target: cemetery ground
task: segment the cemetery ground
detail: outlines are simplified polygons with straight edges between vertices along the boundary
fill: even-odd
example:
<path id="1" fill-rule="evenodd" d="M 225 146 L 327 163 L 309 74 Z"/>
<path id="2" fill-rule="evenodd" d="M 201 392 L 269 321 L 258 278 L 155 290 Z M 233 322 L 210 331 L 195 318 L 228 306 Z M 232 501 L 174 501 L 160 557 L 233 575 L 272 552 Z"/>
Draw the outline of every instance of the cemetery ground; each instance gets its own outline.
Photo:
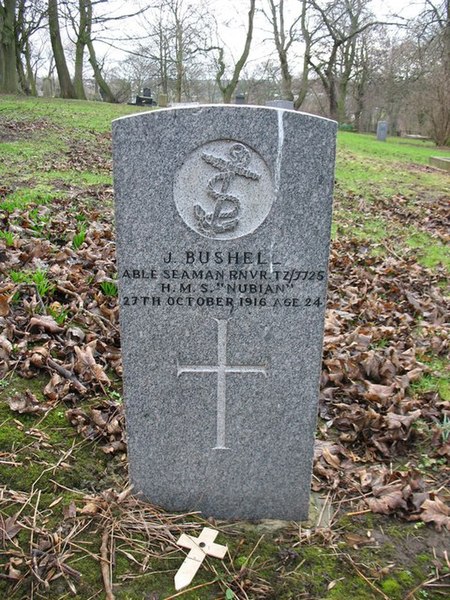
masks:
<path id="1" fill-rule="evenodd" d="M 450 152 L 423 141 L 393 138 L 377 143 L 375 136 L 339 133 L 334 218 L 319 416 L 313 479 L 313 509 L 310 523 L 251 523 L 205 522 L 198 514 L 170 514 L 133 497 L 127 481 L 114 241 L 110 122 L 113 118 L 136 112 L 137 108 L 85 102 L 2 97 L 0 109 L 0 596 L 12 598 L 152 600 L 173 598 L 200 599 L 436 599 L 450 596 L 450 388 L 448 376 L 448 301 L 450 180 L 448 173 L 428 166 L 429 155 L 450 156 Z M 176 594 L 172 580 L 185 555 L 175 544 L 182 531 L 195 535 L 208 523 L 221 531 L 217 541 L 230 547 L 225 560 L 207 559 L 189 588 Z M 157 149 L 150 146 L 142 160 L 157 160 Z"/>

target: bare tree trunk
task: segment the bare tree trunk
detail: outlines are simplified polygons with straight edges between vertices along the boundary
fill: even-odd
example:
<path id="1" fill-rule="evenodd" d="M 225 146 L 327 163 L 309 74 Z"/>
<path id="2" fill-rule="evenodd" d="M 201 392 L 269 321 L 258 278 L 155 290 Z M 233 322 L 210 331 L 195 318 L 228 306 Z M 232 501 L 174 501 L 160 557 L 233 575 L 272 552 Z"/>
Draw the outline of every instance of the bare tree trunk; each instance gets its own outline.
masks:
<path id="1" fill-rule="evenodd" d="M 28 96 L 31 92 L 23 63 L 22 62 L 21 55 L 19 50 L 16 46 L 16 64 L 19 86 L 23 93 Z"/>
<path id="2" fill-rule="evenodd" d="M 176 59 L 175 57 L 176 65 L 176 73 L 175 92 L 175 96 L 176 102 L 181 102 L 182 97 L 183 79 L 184 70 L 183 63 L 184 58 L 183 55 L 183 36 L 182 25 L 176 19 Z"/>
<path id="3" fill-rule="evenodd" d="M 85 100 L 86 96 L 83 83 L 83 74 L 84 52 L 86 44 L 87 13 L 85 0 L 79 0 L 79 28 L 76 43 L 75 63 L 74 78 L 73 83 L 77 97 Z"/>
<path id="4" fill-rule="evenodd" d="M 74 87 L 71 81 L 64 53 L 60 32 L 58 16 L 58 5 L 57 0 L 48 0 L 48 18 L 50 35 L 54 58 L 60 86 L 60 93 L 62 98 L 69 99 L 73 99 L 77 97 Z"/>
<path id="5" fill-rule="evenodd" d="M 16 56 L 16 62 L 19 85 L 21 90 L 27 95 L 31 94 L 30 88 L 22 59 L 22 54 L 25 50 L 24 45 L 25 41 L 21 34 L 24 30 L 25 10 L 25 0 L 19 0 L 18 6 L 16 7 L 15 32 Z"/>
<path id="6" fill-rule="evenodd" d="M 306 25 L 306 12 L 307 8 L 306 4 L 306 0 L 302 0 L 301 27 L 303 40 L 305 45 L 303 63 L 302 76 L 298 95 L 294 102 L 294 109 L 297 110 L 301 107 L 307 95 L 309 84 L 310 57 L 312 42 L 312 37 Z"/>
<path id="7" fill-rule="evenodd" d="M 292 90 L 292 76 L 290 72 L 288 61 L 288 51 L 293 41 L 293 30 L 298 18 L 294 23 L 290 29 L 288 39 L 286 39 L 286 34 L 284 24 L 284 0 L 280 0 L 277 7 L 274 0 L 269 0 L 270 9 L 271 15 L 270 19 L 273 30 L 275 46 L 278 54 L 281 72 L 281 78 L 282 98 L 286 100 L 294 100 L 294 96 Z"/>
<path id="8" fill-rule="evenodd" d="M 18 89 L 17 66 L 16 44 L 15 33 L 15 20 L 16 0 L 5 0 L 2 6 L 0 4 L 0 92 L 17 94 Z"/>
<path id="9" fill-rule="evenodd" d="M 28 39 L 25 48 L 25 54 L 26 66 L 27 78 L 30 88 L 30 94 L 33 96 L 37 96 L 36 78 L 32 68 L 31 59 L 31 54 L 30 47 Z"/>
<path id="10" fill-rule="evenodd" d="M 93 69 L 95 79 L 101 91 L 103 99 L 111 103 L 118 103 L 117 99 L 104 78 L 96 58 L 95 50 L 93 45 L 91 29 L 92 27 L 92 0 L 84 0 L 86 4 L 86 43 L 89 53 L 89 61 Z"/>
<path id="11" fill-rule="evenodd" d="M 235 66 L 232 77 L 228 84 L 225 84 L 222 80 L 226 67 L 224 61 L 224 54 L 223 49 L 220 49 L 219 58 L 218 60 L 219 68 L 215 78 L 222 95 L 224 103 L 230 103 L 232 96 L 235 91 L 239 81 L 241 71 L 247 60 L 249 53 L 252 39 L 255 8 L 255 0 L 250 0 L 250 7 L 248 15 L 248 25 L 245 46 L 242 54 Z"/>

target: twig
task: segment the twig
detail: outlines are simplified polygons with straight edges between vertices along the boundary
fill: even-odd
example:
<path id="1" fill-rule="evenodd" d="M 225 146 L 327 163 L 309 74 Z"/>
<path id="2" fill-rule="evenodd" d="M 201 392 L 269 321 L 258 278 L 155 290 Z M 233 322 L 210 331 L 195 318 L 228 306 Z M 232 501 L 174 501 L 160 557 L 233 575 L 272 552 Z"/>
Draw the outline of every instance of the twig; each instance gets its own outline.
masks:
<path id="1" fill-rule="evenodd" d="M 358 568 L 354 562 L 348 554 L 343 554 L 342 556 L 347 559 L 351 566 L 353 567 L 360 577 L 362 577 L 371 588 L 379 594 L 386 600 L 390 600 L 390 598 L 381 590 L 366 577 Z"/>
<path id="2" fill-rule="evenodd" d="M 409 600 L 413 599 L 416 592 L 420 590 L 420 589 L 436 582 L 440 580 L 450 576 L 450 574 L 444 574 L 446 575 L 438 576 L 436 577 L 421 583 L 418 585 L 412 590 L 411 590 L 405 598 L 405 600 Z"/>
<path id="3" fill-rule="evenodd" d="M 58 487 L 67 491 L 71 492 L 75 494 L 79 494 L 79 495 L 83 496 L 87 495 L 83 492 L 70 488 L 67 487 L 52 479 L 50 479 L 51 482 Z"/>
<path id="4" fill-rule="evenodd" d="M 110 578 L 111 574 L 110 565 L 108 557 L 108 543 L 110 534 L 106 528 L 102 535 L 102 541 L 100 551 L 101 559 L 101 572 L 104 586 L 105 590 L 105 600 L 115 600 L 115 598 L 112 590 Z"/>
<path id="5" fill-rule="evenodd" d="M 32 526 L 30 536 L 30 553 L 32 556 L 33 552 L 34 532 L 34 531 L 36 527 L 37 515 L 38 507 L 40 502 L 41 490 L 38 490 L 36 503 L 34 509 Z"/>
<path id="6" fill-rule="evenodd" d="M 36 294 L 39 304 L 44 315 L 47 315 L 47 311 L 45 305 L 41 296 L 39 292 L 38 287 L 36 283 L 32 284 L 31 284 L 35 289 Z"/>
<path id="7" fill-rule="evenodd" d="M 49 357 L 47 360 L 47 365 L 52 368 L 59 372 L 62 376 L 70 381 L 79 392 L 83 394 L 87 392 L 87 388 L 77 379 L 75 375 L 66 369 L 61 365 Z"/>
<path id="8" fill-rule="evenodd" d="M 60 285 L 57 285 L 57 290 L 65 294 L 73 296 L 78 300 L 79 304 L 79 309 L 80 311 L 83 307 L 83 300 L 81 296 L 76 292 L 68 289 Z"/>
<path id="9" fill-rule="evenodd" d="M 363 514 L 372 512 L 371 509 L 366 509 L 364 510 L 363 510 L 351 512 L 346 513 L 346 516 L 355 516 Z"/>
<path id="10" fill-rule="evenodd" d="M 200 584 L 195 586 L 179 592 L 166 598 L 165 600 L 171 600 L 175 598 L 179 597 L 189 592 L 212 585 L 212 584 L 217 583 L 217 579 L 215 579 L 211 581 L 203 584 Z"/>

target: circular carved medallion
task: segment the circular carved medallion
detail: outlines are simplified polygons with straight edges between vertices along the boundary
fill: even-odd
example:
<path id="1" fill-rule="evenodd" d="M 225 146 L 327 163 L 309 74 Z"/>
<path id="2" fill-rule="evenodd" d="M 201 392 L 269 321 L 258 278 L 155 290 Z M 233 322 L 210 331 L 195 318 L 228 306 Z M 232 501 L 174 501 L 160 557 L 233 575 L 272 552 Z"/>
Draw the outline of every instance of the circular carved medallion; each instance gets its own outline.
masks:
<path id="1" fill-rule="evenodd" d="M 275 195 L 272 177 L 266 163 L 258 153 L 247 145 L 235 140 L 216 140 L 199 147 L 188 157 L 175 177 L 174 188 L 174 198 L 177 209 L 182 219 L 192 230 L 205 237 L 225 240 L 238 238 L 251 233 L 264 222 L 270 211 Z"/>

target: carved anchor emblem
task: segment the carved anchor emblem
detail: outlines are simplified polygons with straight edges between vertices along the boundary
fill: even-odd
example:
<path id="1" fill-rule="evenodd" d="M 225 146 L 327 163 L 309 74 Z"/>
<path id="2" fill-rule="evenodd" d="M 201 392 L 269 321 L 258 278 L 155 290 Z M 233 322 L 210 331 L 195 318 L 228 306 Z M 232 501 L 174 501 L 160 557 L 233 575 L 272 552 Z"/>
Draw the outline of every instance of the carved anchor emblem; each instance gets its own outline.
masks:
<path id="1" fill-rule="evenodd" d="M 235 229 L 239 222 L 240 202 L 239 198 L 227 192 L 236 175 L 255 180 L 260 180 L 260 174 L 253 172 L 247 168 L 251 158 L 249 149 L 241 143 L 234 143 L 229 150 L 229 159 L 224 159 L 204 152 L 202 156 L 203 160 L 221 172 L 209 179 L 207 188 L 208 194 L 215 202 L 214 212 L 208 213 L 198 204 L 194 206 L 194 213 L 200 229 L 206 233 L 221 233 Z"/>

